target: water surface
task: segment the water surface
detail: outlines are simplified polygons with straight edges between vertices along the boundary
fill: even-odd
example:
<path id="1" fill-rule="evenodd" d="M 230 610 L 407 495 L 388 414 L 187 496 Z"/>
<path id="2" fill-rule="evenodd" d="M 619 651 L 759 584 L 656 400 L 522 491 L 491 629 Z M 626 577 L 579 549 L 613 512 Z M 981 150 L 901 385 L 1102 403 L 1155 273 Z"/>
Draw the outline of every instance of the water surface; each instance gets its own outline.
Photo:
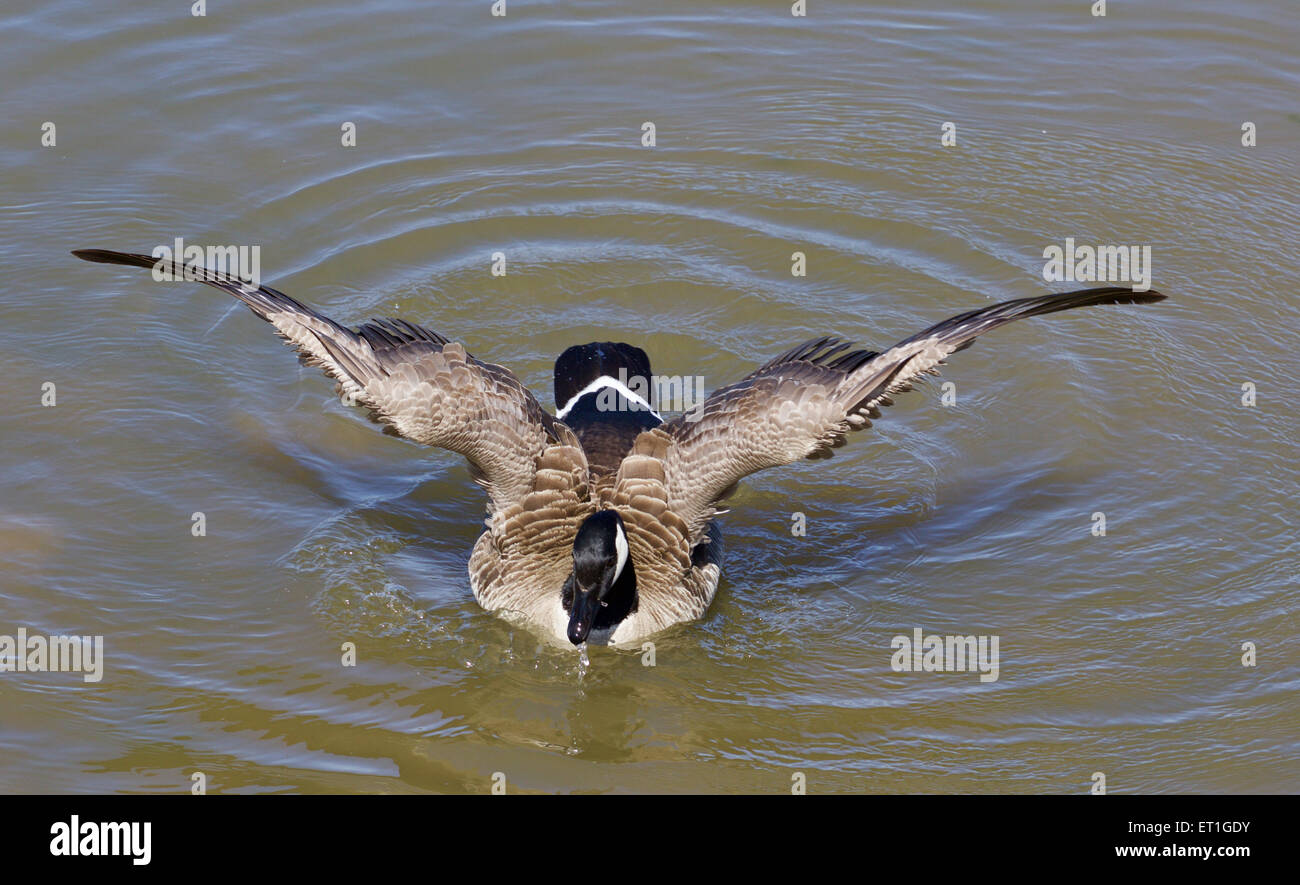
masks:
<path id="1" fill-rule="evenodd" d="M 0 673 L 0 790 L 50 792 L 185 792 L 196 770 L 219 792 L 486 792 L 499 771 L 513 792 L 786 792 L 799 771 L 813 792 L 1086 792 L 1100 770 L 1111 792 L 1300 790 L 1295 439 L 1300 221 L 1300 38 L 1291 1 L 1113 3 L 1103 20 L 1078 1 L 986 0 L 921 10 L 818 0 L 801 20 L 784 3 L 511 3 L 503 20 L 482 4 L 222 2 L 194 19 L 183 2 L 95 8 L 55 0 L 5 6 L 0 33 L 4 388 L 0 393 L 0 630 L 104 635 L 106 674 L 94 685 L 68 673 Z M 476 607 L 464 571 L 484 505 L 460 458 L 382 436 L 233 300 L 197 284 L 153 284 L 146 272 L 78 263 L 69 248 L 149 250 L 178 236 L 195 243 L 260 245 L 264 280 L 348 324 L 393 314 L 427 325 L 510 367 L 550 406 L 550 363 L 569 344 L 612 338 L 641 344 L 660 373 L 699 375 L 718 388 L 801 339 L 834 332 L 880 348 L 954 312 L 1044 292 L 1042 248 L 1063 241 L 1151 245 L 1163 305 L 1095 309 L 1007 327 L 951 360 L 958 404 L 944 408 L 937 381 L 906 397 L 833 459 L 755 475 L 732 501 L 723 585 L 707 617 L 656 637 L 653 668 L 637 653 L 593 648 L 590 667 Z M 1000 637 L 1000 678 L 891 671 L 891 638 L 914 630 Z M 342 643 L 356 643 L 359 667 L 340 666 Z M 1258 645 L 1258 667 L 1242 667 L 1242 642 Z M 792 252 L 807 254 L 808 276 L 791 276 Z M 356 147 L 339 144 L 344 121 L 357 125 Z M 1241 145 L 1244 121 L 1257 125 L 1257 146 Z M 656 146 L 641 146 L 643 122 L 656 123 Z M 56 123 L 56 145 L 41 147 L 43 122 Z M 495 251 L 507 254 L 507 275 L 490 274 Z M 208 534 L 191 535 L 191 514 L 202 511 Z"/>

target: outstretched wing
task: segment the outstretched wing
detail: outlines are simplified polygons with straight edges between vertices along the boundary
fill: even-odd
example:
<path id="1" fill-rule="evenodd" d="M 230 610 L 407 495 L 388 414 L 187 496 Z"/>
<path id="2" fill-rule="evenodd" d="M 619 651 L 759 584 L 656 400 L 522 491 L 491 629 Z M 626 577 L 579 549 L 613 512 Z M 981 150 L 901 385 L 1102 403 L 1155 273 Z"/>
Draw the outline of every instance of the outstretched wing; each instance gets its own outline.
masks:
<path id="1" fill-rule="evenodd" d="M 520 500 L 533 490 L 539 457 L 548 446 L 561 445 L 580 454 L 582 449 L 570 429 L 550 416 L 508 369 L 474 359 L 462 346 L 433 331 L 399 319 L 375 320 L 352 331 L 273 288 L 250 285 L 210 269 L 157 259 L 146 255 L 102 250 L 76 250 L 73 254 L 87 261 L 162 269 L 181 279 L 194 279 L 228 292 L 273 326 L 278 334 L 298 350 L 308 364 L 317 365 L 338 382 L 343 395 L 370 409 L 372 416 L 399 435 L 419 443 L 452 450 L 468 458 L 474 478 L 488 491 L 497 512 Z"/>
<path id="2" fill-rule="evenodd" d="M 1166 297 L 1155 291 L 1142 292 L 1110 287 L 1007 301 L 952 317 L 904 340 L 883 353 L 852 349 L 852 345 L 833 338 L 815 339 L 778 356 L 739 382 L 715 391 L 697 412 L 683 415 L 639 437 L 619 479 L 623 496 L 660 494 L 668 508 L 684 521 L 691 542 L 699 541 L 718 504 L 742 478 L 756 471 L 808 458 L 829 457 L 833 448 L 843 445 L 847 432 L 866 428 L 897 393 L 911 389 L 911 382 L 925 374 L 935 374 L 947 356 L 970 345 L 978 335 L 1018 319 L 1089 305 L 1156 302 Z M 654 463 L 662 460 L 661 476 Z"/>

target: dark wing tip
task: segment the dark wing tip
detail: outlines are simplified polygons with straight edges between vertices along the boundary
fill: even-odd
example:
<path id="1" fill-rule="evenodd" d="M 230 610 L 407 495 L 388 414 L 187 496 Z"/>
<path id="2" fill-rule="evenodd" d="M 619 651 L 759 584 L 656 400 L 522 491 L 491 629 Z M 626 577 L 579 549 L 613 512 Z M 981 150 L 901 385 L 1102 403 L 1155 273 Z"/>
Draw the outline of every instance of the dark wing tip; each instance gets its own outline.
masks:
<path id="1" fill-rule="evenodd" d="M 1157 290 L 1151 289 L 1143 291 L 1121 288 L 1097 291 L 1101 292 L 1113 292 L 1114 296 L 1095 302 L 1099 304 L 1113 303 L 1118 304 L 1146 304 L 1167 300 L 1168 296 Z"/>
<path id="2" fill-rule="evenodd" d="M 1159 302 L 1168 299 L 1166 295 L 1154 289 L 1144 291 L 1123 287 L 1099 287 L 1047 297 L 1045 306 L 1056 307 L 1063 309 L 1080 306 L 1087 306 L 1109 304 L 1142 304 Z"/>
<path id="3" fill-rule="evenodd" d="M 157 259 L 146 256 L 101 249 L 72 249 L 71 254 L 79 258 L 90 262 L 123 265 L 152 267 L 157 261 Z"/>
<path id="4" fill-rule="evenodd" d="M 1051 294 L 1032 298 L 1007 301 L 951 318 L 934 329 L 944 326 L 959 330 L 976 320 L 994 320 L 995 325 L 980 329 L 981 333 L 1006 322 L 1026 317 L 1039 316 L 1076 308 L 1100 305 L 1123 304 L 1147 304 L 1166 300 L 1166 295 L 1154 289 L 1143 291 L 1125 287 L 1095 287 L 1068 292 Z"/>

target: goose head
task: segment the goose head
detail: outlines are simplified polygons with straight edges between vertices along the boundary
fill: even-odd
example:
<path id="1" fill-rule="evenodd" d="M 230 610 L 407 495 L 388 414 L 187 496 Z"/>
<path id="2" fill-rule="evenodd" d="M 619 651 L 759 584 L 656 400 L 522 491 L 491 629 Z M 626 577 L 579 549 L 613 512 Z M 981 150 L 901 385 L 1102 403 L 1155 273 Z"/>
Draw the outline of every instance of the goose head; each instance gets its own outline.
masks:
<path id="1" fill-rule="evenodd" d="M 636 608 L 634 569 L 629 561 L 629 548 L 622 518 L 613 510 L 601 510 L 586 519 L 577 531 L 573 548 L 573 571 L 564 588 L 563 604 L 570 617 L 566 636 L 575 645 L 583 644 L 593 629 L 604 630 L 614 626 Z"/>

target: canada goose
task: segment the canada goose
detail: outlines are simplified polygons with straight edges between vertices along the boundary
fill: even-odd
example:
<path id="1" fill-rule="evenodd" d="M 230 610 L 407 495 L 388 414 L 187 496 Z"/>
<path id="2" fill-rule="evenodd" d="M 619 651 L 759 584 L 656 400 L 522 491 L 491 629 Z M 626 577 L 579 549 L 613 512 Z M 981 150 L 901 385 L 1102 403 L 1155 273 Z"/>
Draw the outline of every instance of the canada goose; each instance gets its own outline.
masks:
<path id="1" fill-rule="evenodd" d="M 468 458 L 472 477 L 488 492 L 490 518 L 472 553 L 468 569 L 475 598 L 487 610 L 516 615 L 557 641 L 627 644 L 704 614 L 718 586 L 722 549 L 716 523 L 720 503 L 743 477 L 762 469 L 830 455 L 850 431 L 866 429 L 895 396 L 984 332 L 1015 320 L 1088 305 L 1157 302 L 1165 295 L 1110 287 L 1010 300 L 946 319 L 878 354 L 830 336 L 811 340 L 779 355 L 734 384 L 715 390 L 698 409 L 666 422 L 620 379 L 650 375 L 650 362 L 640 347 L 606 342 L 571 347 L 556 361 L 556 416 L 550 415 L 508 369 L 472 358 L 459 343 L 401 319 L 375 320 L 351 331 L 279 291 L 243 283 L 216 271 L 136 254 L 82 249 L 72 253 L 86 261 L 156 268 L 227 291 L 273 325 L 279 335 L 338 382 L 342 395 L 367 407 L 386 430 L 427 445 L 449 449 Z M 601 397 L 613 391 L 621 394 L 620 406 L 609 409 Z"/>

